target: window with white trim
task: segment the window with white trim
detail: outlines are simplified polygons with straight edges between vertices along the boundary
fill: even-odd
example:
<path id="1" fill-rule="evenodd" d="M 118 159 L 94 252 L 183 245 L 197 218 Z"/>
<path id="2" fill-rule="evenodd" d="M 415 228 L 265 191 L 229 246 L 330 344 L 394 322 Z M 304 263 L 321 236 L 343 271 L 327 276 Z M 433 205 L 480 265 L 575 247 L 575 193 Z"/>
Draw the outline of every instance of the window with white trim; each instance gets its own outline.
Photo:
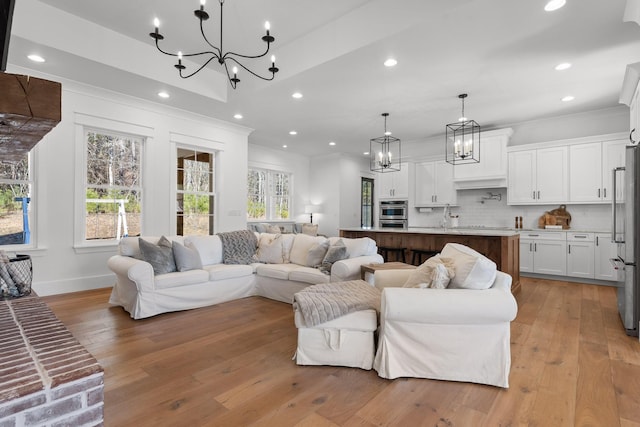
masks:
<path id="1" fill-rule="evenodd" d="M 249 168 L 248 177 L 248 195 L 247 216 L 248 220 L 281 220 L 290 219 L 291 199 L 291 188 L 292 174 L 287 172 L 278 171 L 254 168 Z"/>
<path id="2" fill-rule="evenodd" d="M 30 215 L 32 179 L 31 172 L 31 156 L 28 152 L 16 160 L 0 160 L 0 245 L 19 245 L 31 243 Z"/>
<path id="3" fill-rule="evenodd" d="M 135 236 L 141 234 L 142 200 L 142 152 L 145 138 L 139 136 L 94 129 L 85 128 L 84 137 L 86 158 L 85 213 L 85 240 L 90 241 L 103 240 L 117 240 L 128 235 Z"/>
<path id="4" fill-rule="evenodd" d="M 215 153 L 187 148 L 177 147 L 177 187 L 176 202 L 177 212 L 177 235 L 207 235 L 214 234 L 214 179 Z"/>

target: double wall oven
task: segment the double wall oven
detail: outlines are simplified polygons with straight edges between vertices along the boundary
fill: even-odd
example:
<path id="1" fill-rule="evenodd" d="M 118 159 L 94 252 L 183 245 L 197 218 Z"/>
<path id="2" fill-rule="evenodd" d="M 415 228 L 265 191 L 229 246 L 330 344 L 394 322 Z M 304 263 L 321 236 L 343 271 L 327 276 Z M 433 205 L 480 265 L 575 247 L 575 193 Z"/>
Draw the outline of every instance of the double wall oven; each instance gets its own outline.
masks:
<path id="1" fill-rule="evenodd" d="M 385 228 L 406 229 L 408 225 L 408 202 L 405 200 L 395 200 L 391 201 L 380 201 L 379 226 L 381 228 Z"/>

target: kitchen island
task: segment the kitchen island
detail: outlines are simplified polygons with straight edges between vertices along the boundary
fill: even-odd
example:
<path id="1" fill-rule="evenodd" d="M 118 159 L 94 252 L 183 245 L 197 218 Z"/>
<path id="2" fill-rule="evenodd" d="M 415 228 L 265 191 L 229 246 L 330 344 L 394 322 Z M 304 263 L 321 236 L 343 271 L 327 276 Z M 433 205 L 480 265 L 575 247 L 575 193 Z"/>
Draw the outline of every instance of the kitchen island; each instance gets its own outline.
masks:
<path id="1" fill-rule="evenodd" d="M 446 243 L 459 243 L 470 247 L 489 258 L 496 263 L 498 269 L 512 276 L 512 294 L 517 295 L 520 291 L 521 287 L 520 283 L 519 244 L 520 237 L 518 232 L 510 229 L 458 228 L 416 228 L 407 229 L 353 228 L 340 228 L 340 236 L 350 238 L 369 237 L 376 241 L 377 247 L 397 247 L 406 248 L 406 256 L 409 260 L 413 250 L 440 252 Z"/>

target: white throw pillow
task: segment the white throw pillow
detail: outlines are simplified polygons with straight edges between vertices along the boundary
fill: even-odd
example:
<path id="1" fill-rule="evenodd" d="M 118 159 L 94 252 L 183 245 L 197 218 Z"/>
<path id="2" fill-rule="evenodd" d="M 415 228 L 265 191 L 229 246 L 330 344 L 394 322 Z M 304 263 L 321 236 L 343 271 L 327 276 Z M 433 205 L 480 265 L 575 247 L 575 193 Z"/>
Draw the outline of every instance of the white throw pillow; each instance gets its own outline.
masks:
<path id="1" fill-rule="evenodd" d="M 272 234 L 265 233 L 261 234 L 256 255 L 257 261 L 263 263 L 280 264 L 284 263 L 284 257 L 283 240 L 281 234 Z"/>
<path id="2" fill-rule="evenodd" d="M 451 278 L 455 276 L 454 264 L 452 259 L 443 257 L 437 255 L 428 259 L 421 265 L 411 272 L 403 286 L 407 288 L 435 288 L 442 289 L 447 288 Z"/>
<path id="3" fill-rule="evenodd" d="M 316 243 L 321 243 L 327 239 L 322 236 L 311 236 L 304 234 L 296 234 L 294 238 L 289 257 L 290 262 L 298 265 L 307 266 L 307 258 L 310 248 Z"/>
<path id="4" fill-rule="evenodd" d="M 367 237 L 361 238 L 342 238 L 345 245 L 350 258 L 369 255 L 375 255 L 375 250 L 372 254 L 372 250 L 375 246 L 375 242 L 371 239 Z"/>
<path id="5" fill-rule="evenodd" d="M 441 257 L 452 258 L 455 268 L 455 275 L 451 280 L 448 288 L 479 289 L 487 289 L 491 287 L 496 277 L 497 268 L 495 263 L 483 255 L 468 247 L 460 244 L 452 243 L 447 243 L 440 253 Z"/>

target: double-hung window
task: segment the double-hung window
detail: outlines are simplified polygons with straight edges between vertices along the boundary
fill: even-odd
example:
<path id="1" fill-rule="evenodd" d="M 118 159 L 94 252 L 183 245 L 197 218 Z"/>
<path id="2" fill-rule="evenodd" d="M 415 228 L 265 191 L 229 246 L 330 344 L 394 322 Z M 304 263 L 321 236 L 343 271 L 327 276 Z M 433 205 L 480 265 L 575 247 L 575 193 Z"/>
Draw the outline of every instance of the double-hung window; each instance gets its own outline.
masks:
<path id="1" fill-rule="evenodd" d="M 284 220 L 290 218 L 291 202 L 291 188 L 292 174 L 287 172 L 277 171 L 264 169 L 250 168 L 248 174 L 248 199 L 247 214 L 249 220 Z"/>
<path id="2" fill-rule="evenodd" d="M 177 235 L 205 235 L 214 234 L 214 177 L 215 153 L 192 149 L 179 147 L 177 151 Z"/>
<path id="3" fill-rule="evenodd" d="M 85 241 L 116 240 L 128 235 L 135 236 L 141 234 L 142 198 L 142 153 L 144 142 L 143 137 L 93 129 L 85 129 L 86 165 L 85 210 Z"/>
<path id="4" fill-rule="evenodd" d="M 6 245 L 27 244 L 31 243 L 31 237 L 29 217 L 32 181 L 30 171 L 30 161 L 32 156 L 26 152 L 19 160 L 0 160 L 0 245 Z"/>

